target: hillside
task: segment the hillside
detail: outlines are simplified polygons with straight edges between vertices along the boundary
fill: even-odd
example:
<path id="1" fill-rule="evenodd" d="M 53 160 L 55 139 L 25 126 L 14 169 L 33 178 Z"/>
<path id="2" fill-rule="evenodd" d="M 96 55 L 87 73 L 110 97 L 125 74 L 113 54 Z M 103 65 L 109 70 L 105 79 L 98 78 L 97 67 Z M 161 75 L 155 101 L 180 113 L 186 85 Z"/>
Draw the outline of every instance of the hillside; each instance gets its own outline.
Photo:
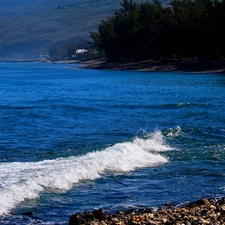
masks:
<path id="1" fill-rule="evenodd" d="M 68 40 L 72 39 L 89 38 L 89 32 L 96 30 L 100 22 L 108 16 L 112 14 L 114 10 L 119 8 L 121 0 L 35 0 L 0 0 L 0 60 L 26 60 L 39 58 L 40 54 L 47 54 L 49 46 L 53 43 L 60 41 Z"/>
<path id="2" fill-rule="evenodd" d="M 15 0 L 0 0 L 0 17 L 7 16 L 12 16 L 19 15 L 30 12 L 37 12 L 39 11 L 53 8 L 58 5 L 62 4 L 62 0 L 19 0 L 21 1 Z M 63 3 L 65 5 L 72 4 L 80 2 L 82 2 L 82 0 L 64 0 Z"/>

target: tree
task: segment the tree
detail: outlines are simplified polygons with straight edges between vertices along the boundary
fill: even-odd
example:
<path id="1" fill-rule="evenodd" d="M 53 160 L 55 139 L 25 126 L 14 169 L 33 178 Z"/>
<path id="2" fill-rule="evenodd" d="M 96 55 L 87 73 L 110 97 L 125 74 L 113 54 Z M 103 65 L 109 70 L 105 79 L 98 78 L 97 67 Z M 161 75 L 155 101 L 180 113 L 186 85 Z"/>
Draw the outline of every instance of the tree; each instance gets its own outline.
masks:
<path id="1" fill-rule="evenodd" d="M 99 25 L 98 32 L 91 32 L 91 37 L 94 41 L 94 45 L 93 46 L 97 48 L 100 51 L 107 57 L 109 61 L 114 60 L 117 56 L 117 51 L 116 46 L 117 48 L 117 42 L 116 44 L 117 38 L 116 33 L 114 27 L 115 22 L 115 18 L 116 17 L 112 16 L 105 21 L 104 21 Z"/>
<path id="2" fill-rule="evenodd" d="M 114 12 L 112 16 L 100 24 L 97 32 L 90 34 L 95 44 L 105 55 L 109 61 L 122 61 L 150 59 L 186 58 L 216 58 L 225 56 L 225 46 L 223 42 L 225 38 L 225 0 L 220 1 L 218 0 L 171 0 L 171 7 L 162 7 L 161 3 L 157 0 L 153 0 L 153 4 L 147 1 L 138 4 L 134 1 L 123 0 L 121 4 L 121 9 Z"/>

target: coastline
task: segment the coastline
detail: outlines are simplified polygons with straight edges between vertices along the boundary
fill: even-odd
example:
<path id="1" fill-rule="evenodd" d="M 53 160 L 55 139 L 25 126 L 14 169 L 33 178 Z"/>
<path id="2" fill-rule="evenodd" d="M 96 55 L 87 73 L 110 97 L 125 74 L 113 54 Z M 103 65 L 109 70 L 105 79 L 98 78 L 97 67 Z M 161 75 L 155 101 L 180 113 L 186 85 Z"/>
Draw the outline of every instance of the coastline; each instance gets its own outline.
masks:
<path id="1" fill-rule="evenodd" d="M 75 225 L 79 224 L 88 225 L 133 225 L 137 224 L 144 225 L 146 224 L 151 225 L 195 225 L 199 224 L 208 225 L 206 224 L 215 225 L 225 225 L 225 197 L 219 199 L 214 198 L 208 199 L 201 199 L 197 201 L 189 203 L 182 203 L 177 206 L 166 205 L 159 208 L 157 210 L 152 208 L 137 209 L 133 209 L 126 211 L 119 211 L 114 214 L 108 213 L 101 209 L 85 212 L 78 212 L 70 217 L 69 225 Z M 217 60 L 195 60 L 187 59 L 185 60 L 178 60 L 156 61 L 148 60 L 139 62 L 119 63 L 111 63 L 101 60 L 94 60 L 81 62 L 82 65 L 79 68 L 102 70 L 125 70 L 138 71 L 161 72 L 178 72 L 201 73 L 218 73 L 225 74 L 225 59 Z"/>
<path id="2" fill-rule="evenodd" d="M 203 59 L 199 60 L 195 59 L 182 59 L 156 60 L 149 60 L 134 62 L 108 62 L 102 59 L 96 59 L 94 60 L 64 60 L 54 61 L 48 60 L 44 61 L 40 60 L 14 61 L 0 61 L 3 62 L 15 62 L 13 63 L 30 62 L 50 63 L 57 64 L 78 64 L 80 65 L 75 67 L 80 68 L 91 69 L 102 70 L 126 70 L 154 72 L 183 72 L 206 73 L 225 73 L 225 59 L 221 59 L 211 60 Z"/>
<path id="3" fill-rule="evenodd" d="M 225 197 L 219 199 L 214 198 L 208 199 L 203 198 L 195 202 L 189 203 L 185 205 L 177 206 L 168 206 L 166 205 L 156 210 L 151 208 L 139 209 L 133 209 L 126 211 L 119 211 L 115 214 L 106 213 L 103 209 L 95 210 L 91 212 L 76 213 L 70 217 L 69 225 L 76 225 L 80 224 L 87 225 L 145 225 L 163 225 L 161 224 L 170 225 L 195 225 L 199 224 L 208 225 L 206 224 L 215 225 L 221 225 L 225 224 Z"/>
<path id="4" fill-rule="evenodd" d="M 155 71 L 164 72 L 168 71 L 173 72 L 171 71 L 184 72 L 197 72 L 212 73 L 210 72 L 217 73 L 225 73 L 225 59 L 209 60 L 181 59 L 183 60 L 172 60 L 160 61 L 148 60 L 137 62 L 131 62 L 117 63 L 109 62 L 102 60 L 95 60 L 85 61 L 81 62 L 82 64 L 83 65 L 78 67 L 81 68 L 94 69 L 107 70 L 123 70 L 146 71 Z"/>

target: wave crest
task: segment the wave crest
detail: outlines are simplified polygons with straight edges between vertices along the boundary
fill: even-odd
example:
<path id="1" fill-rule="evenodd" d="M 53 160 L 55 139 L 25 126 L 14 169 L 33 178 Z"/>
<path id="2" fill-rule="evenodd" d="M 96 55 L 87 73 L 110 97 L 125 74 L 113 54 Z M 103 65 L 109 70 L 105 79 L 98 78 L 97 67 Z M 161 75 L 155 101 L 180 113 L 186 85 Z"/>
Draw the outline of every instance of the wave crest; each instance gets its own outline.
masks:
<path id="1" fill-rule="evenodd" d="M 74 185 L 87 180 L 94 180 L 101 177 L 105 174 L 110 173 L 122 173 L 134 170 L 140 168 L 155 166 L 168 162 L 167 158 L 158 153 L 164 151 L 173 150 L 165 144 L 162 133 L 159 131 L 155 131 L 155 132 L 147 135 L 143 138 L 135 137 L 134 140 L 122 143 L 118 143 L 112 146 L 100 151 L 91 152 L 79 157 L 72 156 L 68 158 L 60 158 L 53 160 L 46 160 L 38 162 L 28 162 L 24 163 L 20 162 L 10 163 L 4 163 L 0 164 L 0 181 L 1 185 L 0 190 L 1 197 L 0 202 L 1 207 L 0 212 L 1 215 L 9 213 L 11 209 L 26 199 L 30 199 L 37 198 L 45 189 L 70 190 Z"/>

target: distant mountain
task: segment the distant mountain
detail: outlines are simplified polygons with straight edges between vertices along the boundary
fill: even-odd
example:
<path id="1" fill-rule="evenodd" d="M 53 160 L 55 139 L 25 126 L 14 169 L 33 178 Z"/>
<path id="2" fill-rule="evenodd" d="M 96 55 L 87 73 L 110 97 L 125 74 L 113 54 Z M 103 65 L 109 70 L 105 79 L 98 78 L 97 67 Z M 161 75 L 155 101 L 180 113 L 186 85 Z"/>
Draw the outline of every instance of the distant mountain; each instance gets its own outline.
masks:
<path id="1" fill-rule="evenodd" d="M 20 15 L 24 13 L 28 13 L 32 11 L 33 12 L 37 12 L 43 10 L 51 9 L 56 7 L 61 4 L 62 5 L 75 4 L 80 2 L 81 3 L 85 1 L 79 0 L 0 0 L 0 17 L 5 16 L 16 15 Z"/>
<path id="2" fill-rule="evenodd" d="M 0 60 L 30 60 L 39 58 L 41 54 L 44 55 L 48 54 L 49 45 L 62 41 L 71 40 L 77 40 L 81 38 L 89 38 L 89 32 L 96 30 L 101 21 L 105 19 L 112 14 L 115 10 L 120 8 L 122 0 L 0 0 Z M 138 0 L 135 2 L 143 2 L 147 0 Z M 168 2 L 168 0 L 161 0 L 164 2 Z"/>
<path id="3" fill-rule="evenodd" d="M 47 54 L 49 46 L 53 43 L 66 40 L 84 38 L 89 38 L 89 31 L 94 31 L 98 26 L 101 21 L 114 12 L 114 10 L 120 8 L 121 0 L 0 0 L 0 60 L 25 60 L 38 58 L 40 54 Z"/>

